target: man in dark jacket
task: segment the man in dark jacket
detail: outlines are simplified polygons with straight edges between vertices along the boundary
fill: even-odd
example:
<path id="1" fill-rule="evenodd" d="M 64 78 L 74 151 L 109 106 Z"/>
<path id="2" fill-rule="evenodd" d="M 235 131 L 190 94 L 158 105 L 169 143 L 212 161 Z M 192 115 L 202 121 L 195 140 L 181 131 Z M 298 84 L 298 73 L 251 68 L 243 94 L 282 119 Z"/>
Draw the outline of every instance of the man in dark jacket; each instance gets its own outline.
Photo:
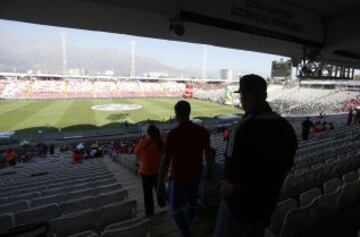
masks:
<path id="1" fill-rule="evenodd" d="M 309 135 L 310 131 L 310 130 L 314 125 L 312 121 L 311 122 L 310 117 L 307 117 L 302 123 L 302 136 L 303 140 L 308 140 Z"/>
<path id="2" fill-rule="evenodd" d="M 242 108 L 246 111 L 242 119 L 232 130 L 226 155 L 224 172 L 225 174 L 225 180 L 222 190 L 222 200 L 219 209 L 215 231 L 215 237 L 239 237 L 243 236 L 252 237 L 262 237 L 277 203 L 280 191 L 284 181 L 293 164 L 294 155 L 297 148 L 297 141 L 296 136 L 292 127 L 284 118 L 272 111 L 266 100 L 267 94 L 266 90 L 267 86 L 265 81 L 262 77 L 253 74 L 243 76 L 240 80 L 240 96 Z"/>

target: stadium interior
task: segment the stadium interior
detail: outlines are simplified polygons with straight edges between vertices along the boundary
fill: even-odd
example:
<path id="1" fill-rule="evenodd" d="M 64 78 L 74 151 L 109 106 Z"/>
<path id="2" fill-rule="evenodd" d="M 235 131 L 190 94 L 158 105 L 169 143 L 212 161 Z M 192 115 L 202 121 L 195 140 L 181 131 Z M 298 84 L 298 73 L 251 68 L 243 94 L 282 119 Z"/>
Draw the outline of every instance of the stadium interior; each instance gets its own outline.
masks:
<path id="1" fill-rule="evenodd" d="M 173 0 L 169 1 L 77 0 L 0 0 L 0 19 L 48 25 L 133 35 L 219 46 L 280 55 L 290 58 L 294 67 L 300 68 L 298 80 L 268 80 L 267 101 L 276 112 L 287 118 L 295 130 L 299 143 L 294 165 L 282 188 L 279 201 L 264 235 L 268 237 L 317 236 L 360 236 L 360 81 L 352 78 L 360 67 L 360 1 L 350 0 L 334 1 L 264 0 L 208 1 Z M 0 156 L 11 147 L 18 155 L 18 164 L 14 166 L 0 165 L 0 236 L 47 236 L 96 237 L 135 236 L 174 237 L 180 234 L 167 208 L 156 208 L 154 217 L 146 218 L 140 178 L 137 173 L 138 159 L 133 153 L 134 147 L 150 122 L 146 114 L 138 120 L 144 123 L 131 123 L 119 112 L 114 120 L 122 122 L 116 129 L 62 131 L 60 127 L 53 134 L 44 134 L 45 124 L 33 133 L 18 136 L 9 130 L 0 131 Z M 238 80 L 198 80 L 179 78 L 128 78 L 77 76 L 0 72 L 0 121 L 10 119 L 4 114 L 19 110 L 16 103 L 27 102 L 74 100 L 83 103 L 90 100 L 99 101 L 135 100 L 139 102 L 160 99 L 174 101 L 183 98 L 204 107 L 212 103 L 218 106 L 192 120 L 203 125 L 211 132 L 211 146 L 215 150 L 214 179 L 211 183 L 203 179 L 199 195 L 199 214 L 193 225 L 194 236 L 212 236 L 219 199 L 219 187 L 223 179 L 224 155 L 226 143 L 223 139 L 223 129 L 232 127 L 241 117 L 239 96 L 233 92 L 238 89 Z M 313 131 L 305 142 L 301 136 L 302 122 L 307 116 L 323 125 L 319 131 Z M 165 135 L 176 124 L 167 112 L 154 121 Z M 90 157 L 79 163 L 73 164 L 73 151 L 81 143 Z M 356 111 L 350 122 L 348 121 L 350 109 Z M 55 146 L 54 154 L 48 155 L 49 146 Z M 334 128 L 321 129 L 331 123 Z M 132 108 L 122 108 L 125 114 Z"/>

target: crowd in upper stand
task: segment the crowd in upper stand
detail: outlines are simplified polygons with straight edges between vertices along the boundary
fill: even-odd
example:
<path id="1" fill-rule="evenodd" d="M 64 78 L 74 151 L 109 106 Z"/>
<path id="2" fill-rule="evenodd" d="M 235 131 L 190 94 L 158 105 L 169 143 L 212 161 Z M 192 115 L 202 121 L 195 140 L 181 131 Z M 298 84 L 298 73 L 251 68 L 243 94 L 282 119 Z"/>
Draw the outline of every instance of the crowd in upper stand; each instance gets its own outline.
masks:
<path id="1" fill-rule="evenodd" d="M 186 83 L 182 82 L 165 81 L 159 82 L 137 81 L 120 81 L 98 80 L 0 80 L 0 98 L 11 99 L 40 99 L 63 98 L 98 98 L 153 97 L 182 97 L 186 92 Z M 319 111 L 323 111 L 328 114 L 343 112 L 348 112 L 350 108 L 355 108 L 360 106 L 359 92 L 342 88 L 333 89 L 313 88 L 295 86 L 289 87 L 276 84 L 268 84 L 268 100 L 274 110 L 283 115 L 288 116 L 304 116 L 317 115 Z M 196 98 L 205 100 L 209 100 L 220 103 L 226 102 L 226 87 L 233 88 L 225 83 L 205 83 L 195 82 L 190 84 L 192 85 L 192 98 Z M 232 103 L 237 103 L 235 99 Z"/>

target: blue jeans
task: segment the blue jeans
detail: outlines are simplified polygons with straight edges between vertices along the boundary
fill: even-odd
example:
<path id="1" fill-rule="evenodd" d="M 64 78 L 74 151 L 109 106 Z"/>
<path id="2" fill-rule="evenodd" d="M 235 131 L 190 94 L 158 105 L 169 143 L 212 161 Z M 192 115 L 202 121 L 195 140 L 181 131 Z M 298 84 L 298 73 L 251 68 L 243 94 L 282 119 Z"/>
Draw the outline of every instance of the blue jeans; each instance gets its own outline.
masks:
<path id="1" fill-rule="evenodd" d="M 198 183 L 190 184 L 183 184 L 177 183 L 173 181 L 170 181 L 170 185 L 169 189 L 170 195 L 170 206 L 171 212 L 176 223 L 181 233 L 185 237 L 191 236 L 189 227 L 194 218 L 196 211 L 196 203 L 198 195 Z"/>
<path id="2" fill-rule="evenodd" d="M 219 207 L 214 234 L 214 237 L 264 237 L 265 231 L 267 225 L 267 221 L 263 220 L 255 221 L 257 222 L 247 223 L 243 222 L 235 218 L 231 213 L 225 201 L 222 199 Z"/>

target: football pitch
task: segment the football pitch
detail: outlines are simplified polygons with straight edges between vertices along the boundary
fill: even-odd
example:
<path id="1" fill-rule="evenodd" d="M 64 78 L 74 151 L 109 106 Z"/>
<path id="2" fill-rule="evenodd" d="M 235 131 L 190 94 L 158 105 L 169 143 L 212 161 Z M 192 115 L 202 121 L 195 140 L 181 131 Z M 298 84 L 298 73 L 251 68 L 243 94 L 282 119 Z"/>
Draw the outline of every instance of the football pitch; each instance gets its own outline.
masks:
<path id="1" fill-rule="evenodd" d="M 118 125 L 126 120 L 130 123 L 134 123 L 143 122 L 148 120 L 157 121 L 166 121 L 175 116 L 173 108 L 175 104 L 179 99 L 169 98 L 152 99 L 150 98 L 143 98 L 141 99 L 93 99 L 71 100 L 62 100 L 14 101 L 0 101 L 0 132 L 13 131 L 21 133 L 25 133 L 38 131 L 38 129 L 43 128 L 58 130 L 76 130 L 90 128 L 103 128 Z M 189 100 L 192 107 L 191 117 L 203 119 L 211 118 L 219 115 L 234 114 L 240 114 L 242 111 L 232 106 L 222 105 L 207 101 L 197 100 Z M 111 109 L 113 104 L 140 105 L 137 109 L 121 111 L 119 108 Z M 97 105 L 110 105 L 110 109 L 105 110 L 94 110 L 92 107 Z"/>

